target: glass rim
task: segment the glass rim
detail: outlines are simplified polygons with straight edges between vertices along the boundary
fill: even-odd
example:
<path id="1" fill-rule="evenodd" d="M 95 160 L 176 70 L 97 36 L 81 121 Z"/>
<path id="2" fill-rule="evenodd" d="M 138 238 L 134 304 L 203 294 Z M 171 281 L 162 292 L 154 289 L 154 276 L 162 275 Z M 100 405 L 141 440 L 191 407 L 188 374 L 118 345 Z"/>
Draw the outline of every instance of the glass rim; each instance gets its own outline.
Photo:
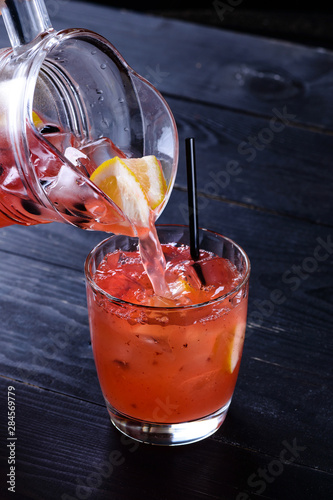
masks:
<path id="1" fill-rule="evenodd" d="M 220 237 L 234 245 L 240 252 L 244 258 L 246 265 L 245 273 L 243 279 L 238 285 L 228 292 L 224 294 L 204 302 L 195 304 L 168 306 L 158 306 L 134 303 L 114 296 L 104 290 L 96 284 L 92 276 L 89 268 L 92 259 L 97 252 L 105 243 L 114 238 L 124 236 L 119 234 L 113 234 L 104 239 L 93 248 L 89 253 L 86 258 L 84 266 L 85 278 L 88 283 L 94 291 L 99 293 L 106 297 L 107 299 L 120 305 L 136 307 L 140 309 L 149 310 L 178 311 L 176 310 L 194 309 L 211 305 L 215 303 L 222 302 L 227 298 L 238 293 L 240 289 L 244 287 L 249 280 L 251 269 L 250 259 L 244 250 L 233 240 L 215 231 L 199 227 L 199 232 L 205 232 L 212 235 Z M 189 225 L 177 224 L 157 224 L 155 229 L 164 228 L 184 228 L 189 229 Z M 137 239 L 134 235 L 128 238 Z"/>

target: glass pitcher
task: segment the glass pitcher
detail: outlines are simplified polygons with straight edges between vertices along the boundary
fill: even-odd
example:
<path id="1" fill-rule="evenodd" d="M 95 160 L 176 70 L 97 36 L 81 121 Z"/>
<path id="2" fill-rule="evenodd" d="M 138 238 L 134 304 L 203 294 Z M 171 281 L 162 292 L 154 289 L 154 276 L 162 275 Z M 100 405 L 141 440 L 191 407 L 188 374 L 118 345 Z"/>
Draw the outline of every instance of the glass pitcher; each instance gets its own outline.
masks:
<path id="1" fill-rule="evenodd" d="M 83 228 L 135 235 L 135 229 L 120 208 L 88 179 L 93 170 L 104 161 L 115 156 L 138 157 L 154 154 L 161 163 L 168 187 L 165 199 L 157 209 L 156 218 L 161 213 L 170 195 L 176 174 L 178 158 L 178 139 L 175 121 L 166 102 L 155 88 L 130 68 L 115 48 L 103 37 L 93 32 L 82 29 L 68 29 L 57 32 L 53 29 L 43 0 L 0 0 L 0 8 L 12 47 L 0 50 L 0 227 L 13 224 L 30 225 L 54 221 L 65 222 Z"/>

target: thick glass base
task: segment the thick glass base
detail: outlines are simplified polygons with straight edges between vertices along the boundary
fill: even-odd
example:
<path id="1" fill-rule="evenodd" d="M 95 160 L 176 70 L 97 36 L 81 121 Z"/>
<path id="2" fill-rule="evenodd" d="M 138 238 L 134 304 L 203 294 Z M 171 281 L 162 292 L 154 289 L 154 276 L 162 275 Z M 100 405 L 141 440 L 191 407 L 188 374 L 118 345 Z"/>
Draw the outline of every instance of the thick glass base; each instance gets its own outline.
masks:
<path id="1" fill-rule="evenodd" d="M 111 421 L 119 431 L 135 440 L 148 444 L 172 446 L 189 444 L 199 441 L 208 437 L 217 431 L 224 421 L 231 401 L 226 405 L 214 413 L 197 420 L 186 422 L 169 424 L 148 422 L 132 418 L 119 412 L 113 408 L 106 402 Z"/>

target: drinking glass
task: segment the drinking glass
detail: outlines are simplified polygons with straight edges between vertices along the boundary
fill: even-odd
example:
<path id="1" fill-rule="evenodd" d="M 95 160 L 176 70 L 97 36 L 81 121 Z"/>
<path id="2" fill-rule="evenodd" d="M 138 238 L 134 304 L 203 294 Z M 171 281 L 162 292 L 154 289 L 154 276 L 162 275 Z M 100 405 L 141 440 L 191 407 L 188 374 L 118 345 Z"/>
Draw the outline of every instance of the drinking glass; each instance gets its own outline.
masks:
<path id="1" fill-rule="evenodd" d="M 224 421 L 232 398 L 239 370 L 246 326 L 250 265 L 247 255 L 235 242 L 215 232 L 199 229 L 200 248 L 230 261 L 237 269 L 241 277 L 236 286 L 222 296 L 200 304 L 169 307 L 155 307 L 127 302 L 109 294 L 94 282 L 94 274 L 106 255 L 117 250 L 134 251 L 138 250 L 138 239 L 129 236 L 114 235 L 104 240 L 91 251 L 86 260 L 85 269 L 89 320 L 94 358 L 102 391 L 112 423 L 124 434 L 141 442 L 163 445 L 177 445 L 191 443 L 207 437 L 215 432 Z M 189 245 L 189 230 L 187 226 L 159 225 L 157 231 L 161 243 L 171 243 L 178 246 Z"/>

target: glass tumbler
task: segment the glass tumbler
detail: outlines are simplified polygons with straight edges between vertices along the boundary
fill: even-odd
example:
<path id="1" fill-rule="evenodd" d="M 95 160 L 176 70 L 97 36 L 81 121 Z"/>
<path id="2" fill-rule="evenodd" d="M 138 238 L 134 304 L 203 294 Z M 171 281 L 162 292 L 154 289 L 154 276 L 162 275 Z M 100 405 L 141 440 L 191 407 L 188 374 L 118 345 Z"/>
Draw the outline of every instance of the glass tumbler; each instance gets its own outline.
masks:
<path id="1" fill-rule="evenodd" d="M 85 269 L 89 320 L 94 358 L 101 387 L 112 423 L 123 433 L 141 442 L 163 445 L 177 445 L 191 443 L 207 437 L 215 432 L 224 421 L 232 398 L 239 370 L 246 326 L 250 264 L 247 254 L 233 241 L 217 233 L 200 229 L 199 236 L 200 248 L 230 261 L 237 269 L 241 277 L 238 285 L 222 296 L 201 304 L 167 307 L 154 307 L 127 302 L 109 294 L 94 282 L 94 274 L 106 255 L 117 250 L 134 251 L 138 249 L 138 238 L 115 235 L 104 240 L 91 251 L 86 260 Z M 187 226 L 160 225 L 156 227 L 161 244 L 189 245 L 189 231 Z"/>

